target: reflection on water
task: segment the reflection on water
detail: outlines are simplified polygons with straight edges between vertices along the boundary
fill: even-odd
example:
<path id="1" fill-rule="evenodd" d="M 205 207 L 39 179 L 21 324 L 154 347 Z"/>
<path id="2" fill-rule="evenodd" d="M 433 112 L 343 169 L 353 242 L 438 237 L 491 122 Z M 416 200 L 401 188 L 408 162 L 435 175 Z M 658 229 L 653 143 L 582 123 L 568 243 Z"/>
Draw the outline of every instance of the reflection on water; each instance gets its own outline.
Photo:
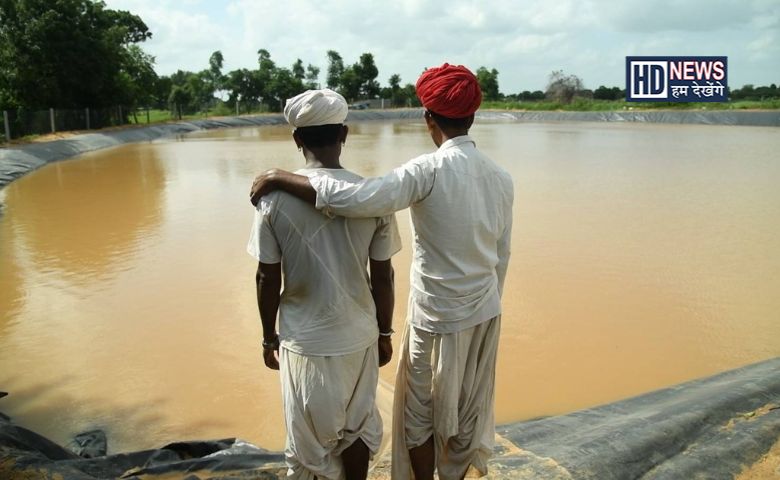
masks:
<path id="1" fill-rule="evenodd" d="M 4 190 L 6 207 L 0 219 L 0 389 L 10 391 L 1 408 L 22 423 L 66 444 L 74 433 L 97 427 L 108 431 L 111 451 L 156 447 L 172 440 L 237 436 L 270 448 L 281 448 L 283 441 L 278 376 L 263 367 L 260 352 L 260 327 L 254 297 L 254 262 L 244 252 L 252 216 L 247 190 L 255 173 L 268 167 L 299 168 L 304 164 L 287 126 L 202 132 L 158 142 L 122 146 L 46 167 L 10 185 Z M 780 146 L 776 128 L 598 124 L 490 124 L 474 127 L 477 144 L 512 173 L 516 184 L 514 251 L 507 280 L 497 386 L 498 422 L 571 411 L 780 355 L 780 296 L 780 164 L 772 160 Z M 343 164 L 363 175 L 377 175 L 432 147 L 422 122 L 351 124 Z M 407 211 L 398 214 L 405 248 L 395 259 L 397 287 L 396 330 L 402 330 L 408 286 L 410 232 Z M 382 379 L 392 382 L 394 364 L 382 370 Z"/>
<path id="2" fill-rule="evenodd" d="M 22 180 L 19 187 L 7 189 L 6 202 L 14 207 L 9 212 L 9 221 L 16 226 L 13 237 L 8 239 L 21 247 L 33 263 L 54 271 L 71 282 L 93 284 L 113 274 L 132 260 L 140 239 L 149 242 L 162 221 L 160 208 L 163 203 L 165 181 L 163 168 L 151 149 L 137 149 L 122 162 L 107 163 L 92 154 L 77 162 L 57 163 L 51 166 L 49 174 L 36 176 L 33 188 L 25 188 Z"/>

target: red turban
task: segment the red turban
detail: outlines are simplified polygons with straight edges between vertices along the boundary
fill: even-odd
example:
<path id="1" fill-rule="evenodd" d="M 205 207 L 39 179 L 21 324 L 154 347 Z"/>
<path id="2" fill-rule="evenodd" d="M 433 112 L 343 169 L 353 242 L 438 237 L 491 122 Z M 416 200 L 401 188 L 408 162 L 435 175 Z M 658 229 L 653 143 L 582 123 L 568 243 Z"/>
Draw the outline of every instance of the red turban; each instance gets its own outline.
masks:
<path id="1" fill-rule="evenodd" d="M 470 116 L 479 108 L 482 98 L 481 90 L 477 79 L 473 73 L 462 65 L 454 66 L 444 63 L 441 67 L 431 68 L 422 73 L 416 84 L 416 93 L 423 106 L 433 112 L 448 118 L 462 118 Z"/>

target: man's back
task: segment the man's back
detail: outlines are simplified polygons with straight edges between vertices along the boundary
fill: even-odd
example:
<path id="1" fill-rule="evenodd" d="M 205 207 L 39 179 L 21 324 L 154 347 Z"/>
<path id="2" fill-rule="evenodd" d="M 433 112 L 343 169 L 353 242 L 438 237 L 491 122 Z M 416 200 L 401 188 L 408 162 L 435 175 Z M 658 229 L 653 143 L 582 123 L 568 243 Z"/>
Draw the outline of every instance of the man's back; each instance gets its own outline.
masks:
<path id="1" fill-rule="evenodd" d="M 282 345 L 295 353 L 310 355 L 341 355 L 365 349 L 377 340 L 376 310 L 371 294 L 366 267 L 369 257 L 375 260 L 388 260 L 400 247 L 400 241 L 393 217 L 352 219 L 341 217 L 328 218 L 309 205 L 290 195 L 279 191 L 262 198 L 258 207 L 255 224 L 248 248 L 250 253 L 263 263 L 282 263 L 284 286 L 280 305 L 279 332 Z M 358 181 L 361 177 L 344 169 L 306 169 L 297 172 L 303 174 L 324 174 L 341 180 Z"/>
<path id="2" fill-rule="evenodd" d="M 508 174 L 477 149 L 469 136 L 463 136 L 447 141 L 436 152 L 419 157 L 411 162 L 419 162 L 431 184 L 425 197 L 411 206 L 411 213 L 415 228 L 415 242 L 416 256 L 425 260 L 412 264 L 411 283 L 416 287 L 413 291 L 413 323 L 439 333 L 455 331 L 470 327 L 500 314 L 499 284 L 503 279 L 496 275 L 504 256 L 502 241 L 507 240 L 511 225 L 513 195 L 512 182 Z"/>

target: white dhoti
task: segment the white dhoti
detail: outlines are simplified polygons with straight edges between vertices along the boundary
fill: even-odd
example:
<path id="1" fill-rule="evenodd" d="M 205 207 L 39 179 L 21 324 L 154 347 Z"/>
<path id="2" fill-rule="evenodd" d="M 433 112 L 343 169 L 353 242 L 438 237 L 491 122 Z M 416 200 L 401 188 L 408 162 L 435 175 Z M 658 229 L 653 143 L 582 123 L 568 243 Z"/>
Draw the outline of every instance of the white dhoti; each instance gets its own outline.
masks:
<path id="1" fill-rule="evenodd" d="M 360 439 L 366 444 L 372 456 L 378 451 L 382 437 L 382 421 L 375 402 L 378 377 L 378 352 L 376 343 L 366 350 L 341 356 L 309 356 L 297 354 L 284 348 L 280 348 L 280 372 L 285 424 L 287 431 L 285 453 L 289 478 L 310 480 L 316 477 L 323 480 L 339 480 L 345 478 L 340 454 L 356 440 Z"/>
<path id="2" fill-rule="evenodd" d="M 421 445 L 433 435 L 438 475 L 441 480 L 461 479 L 472 465 L 481 475 L 487 474 L 487 462 L 492 453 L 495 439 L 494 408 L 495 367 L 500 327 L 500 316 L 471 328 L 451 334 L 433 334 L 406 324 L 397 374 L 393 411 L 392 478 L 398 480 L 413 478 L 408 450 Z"/>

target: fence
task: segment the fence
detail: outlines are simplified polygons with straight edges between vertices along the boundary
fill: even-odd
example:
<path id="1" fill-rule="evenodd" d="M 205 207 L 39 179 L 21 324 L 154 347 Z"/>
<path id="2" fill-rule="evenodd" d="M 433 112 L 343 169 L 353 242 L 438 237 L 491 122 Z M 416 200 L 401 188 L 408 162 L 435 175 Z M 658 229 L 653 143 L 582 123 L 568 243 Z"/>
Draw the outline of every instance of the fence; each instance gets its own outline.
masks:
<path id="1" fill-rule="evenodd" d="M 32 135 L 46 134 L 64 131 L 97 129 L 128 124 L 130 115 L 137 117 L 136 112 L 132 109 L 120 106 L 104 108 L 63 109 L 34 110 L 22 109 L 3 110 L 2 127 L 0 131 L 5 142 L 12 139 Z"/>
<path id="2" fill-rule="evenodd" d="M 184 108 L 174 105 L 167 109 L 131 108 L 120 106 L 101 108 L 62 109 L 32 110 L 23 108 L 4 110 L 0 119 L 0 143 L 31 135 L 39 135 L 67 131 L 82 131 L 129 124 L 150 123 L 177 120 L 182 117 L 191 118 L 204 118 L 212 116 L 226 116 L 254 114 L 268 112 L 268 106 L 258 101 L 247 101 L 229 105 L 220 101 L 196 106 L 190 105 Z M 392 101 L 388 99 L 359 100 L 350 105 L 350 109 L 380 108 L 393 108 Z"/>

